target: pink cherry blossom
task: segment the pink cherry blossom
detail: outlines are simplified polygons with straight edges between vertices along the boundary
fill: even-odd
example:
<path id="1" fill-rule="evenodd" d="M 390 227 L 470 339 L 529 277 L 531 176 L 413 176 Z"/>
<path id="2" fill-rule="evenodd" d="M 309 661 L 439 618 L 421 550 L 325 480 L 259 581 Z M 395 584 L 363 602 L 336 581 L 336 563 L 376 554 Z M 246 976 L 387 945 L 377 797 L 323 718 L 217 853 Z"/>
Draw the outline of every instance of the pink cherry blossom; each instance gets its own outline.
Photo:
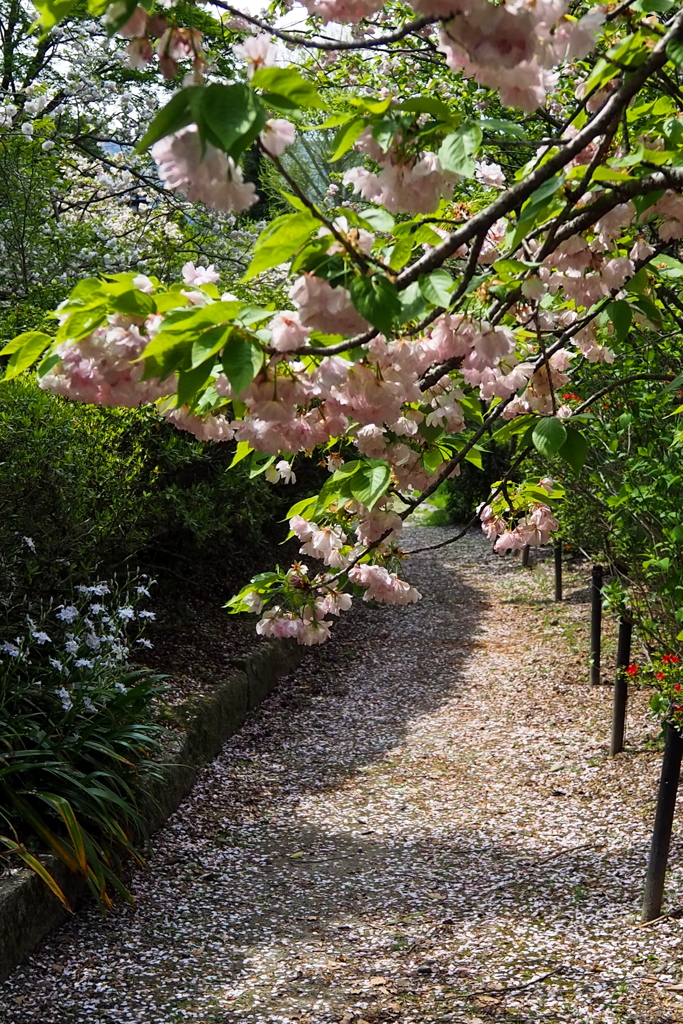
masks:
<path id="1" fill-rule="evenodd" d="M 267 120 L 259 137 L 265 151 L 274 156 L 280 156 L 288 146 L 292 145 L 296 136 L 296 128 L 290 121 L 280 118 Z"/>
<path id="2" fill-rule="evenodd" d="M 296 350 L 308 341 L 310 330 L 301 324 L 299 313 L 287 311 L 283 311 L 275 316 L 268 326 L 271 331 L 271 338 L 270 343 L 272 348 L 279 352 L 286 352 Z"/>
<path id="3" fill-rule="evenodd" d="M 242 44 L 237 44 L 232 48 L 235 55 L 247 61 L 247 74 L 251 78 L 257 69 L 274 65 L 278 51 L 271 41 L 271 37 L 264 33 L 249 37 Z"/>
<path id="4" fill-rule="evenodd" d="M 313 275 L 307 274 L 298 278 L 287 293 L 298 308 L 300 323 L 308 329 L 330 334 L 339 334 L 345 336 L 352 336 L 363 332 L 368 326 L 367 322 L 358 314 L 353 305 L 348 290 L 341 288 L 333 288 L 326 280 Z"/>
<path id="5" fill-rule="evenodd" d="M 195 266 L 193 262 L 186 262 L 182 269 L 183 282 L 190 285 L 199 286 L 210 283 L 215 283 L 220 279 L 220 275 L 212 264 L 207 267 Z"/>
<path id="6" fill-rule="evenodd" d="M 160 177 L 170 189 L 182 192 L 191 200 L 200 201 L 213 208 L 225 212 L 246 210 L 256 202 L 257 197 L 253 183 L 244 183 L 241 171 L 230 157 L 207 143 L 203 156 L 197 125 L 190 125 L 177 133 L 163 138 L 151 147 L 151 153 L 157 165 Z"/>

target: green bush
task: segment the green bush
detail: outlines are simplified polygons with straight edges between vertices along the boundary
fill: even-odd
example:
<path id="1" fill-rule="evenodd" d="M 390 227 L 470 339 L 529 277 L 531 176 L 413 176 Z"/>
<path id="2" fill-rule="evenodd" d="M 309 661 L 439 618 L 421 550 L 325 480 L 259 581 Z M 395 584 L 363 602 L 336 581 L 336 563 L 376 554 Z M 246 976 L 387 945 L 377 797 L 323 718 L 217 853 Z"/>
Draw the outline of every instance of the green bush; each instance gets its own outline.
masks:
<path id="1" fill-rule="evenodd" d="M 40 390 L 33 379 L 22 376 L 0 388 L 0 605 L 8 609 L 30 594 L 34 603 L 58 594 L 97 573 L 108 576 L 139 563 L 144 569 L 162 559 L 197 559 L 209 554 L 214 558 L 241 551 L 257 552 L 273 526 L 273 512 L 297 499 L 282 488 L 273 488 L 261 477 L 252 480 L 242 463 L 228 472 L 234 445 L 202 443 L 168 424 L 150 410 L 105 409 L 68 402 Z"/>

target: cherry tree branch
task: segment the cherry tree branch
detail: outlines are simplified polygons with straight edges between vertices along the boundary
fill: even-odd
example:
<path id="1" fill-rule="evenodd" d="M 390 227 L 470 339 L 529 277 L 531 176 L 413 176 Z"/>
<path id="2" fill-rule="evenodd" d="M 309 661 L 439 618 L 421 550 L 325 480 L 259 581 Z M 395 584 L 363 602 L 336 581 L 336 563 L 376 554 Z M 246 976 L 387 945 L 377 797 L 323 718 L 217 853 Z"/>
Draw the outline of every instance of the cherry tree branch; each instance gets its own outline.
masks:
<path id="1" fill-rule="evenodd" d="M 367 38 L 352 41 L 344 40 L 313 39 L 278 29 L 259 18 L 245 13 L 222 0 L 213 0 L 215 6 L 220 8 L 282 41 L 296 45 L 329 51 L 343 51 L 371 49 L 399 41 L 412 34 L 418 32 L 425 27 L 436 23 L 443 19 L 433 16 L 423 16 L 384 36 Z"/>

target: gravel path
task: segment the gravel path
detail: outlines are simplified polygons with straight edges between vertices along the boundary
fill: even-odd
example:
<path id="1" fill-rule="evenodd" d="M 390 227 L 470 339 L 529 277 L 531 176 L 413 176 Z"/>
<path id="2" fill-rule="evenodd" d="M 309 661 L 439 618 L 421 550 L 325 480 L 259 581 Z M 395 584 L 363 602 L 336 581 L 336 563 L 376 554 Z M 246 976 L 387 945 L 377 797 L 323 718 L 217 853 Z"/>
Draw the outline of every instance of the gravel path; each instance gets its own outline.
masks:
<path id="1" fill-rule="evenodd" d="M 637 921 L 660 756 L 652 747 L 656 729 L 646 716 L 646 694 L 637 694 L 630 704 L 627 753 L 612 761 L 607 758 L 611 690 L 586 685 L 587 604 L 571 601 L 553 606 L 550 565 L 525 572 L 514 559 L 498 559 L 479 536 L 471 536 L 458 545 L 410 558 L 408 576 L 426 596 L 411 608 L 362 608 L 347 615 L 330 646 L 312 654 L 203 773 L 191 796 L 157 837 L 150 868 L 133 879 L 137 910 L 122 909 L 106 920 L 89 907 L 50 939 L 0 990 L 1 1024 L 266 1024 L 380 1024 L 599 1022 L 603 1024 L 672 1024 L 683 1021 L 683 998 L 672 986 L 683 978 L 682 921 L 675 919 L 639 929 Z M 674 837 L 668 905 L 683 891 L 681 830 Z M 449 531 L 415 527 L 406 546 L 438 540 Z M 586 572 L 568 578 L 567 593 L 586 587 Z"/>

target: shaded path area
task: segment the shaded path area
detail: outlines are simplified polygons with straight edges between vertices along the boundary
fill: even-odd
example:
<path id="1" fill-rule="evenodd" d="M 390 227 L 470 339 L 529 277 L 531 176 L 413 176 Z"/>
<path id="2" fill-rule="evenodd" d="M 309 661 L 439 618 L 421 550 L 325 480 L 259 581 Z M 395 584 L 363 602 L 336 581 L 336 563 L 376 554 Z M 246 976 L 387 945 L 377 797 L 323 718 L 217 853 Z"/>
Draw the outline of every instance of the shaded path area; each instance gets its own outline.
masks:
<path id="1" fill-rule="evenodd" d="M 88 907 L 59 931 L 0 989 L 0 1024 L 382 1024 L 598 1022 L 602 1024 L 683 1023 L 683 997 L 672 987 L 683 978 L 682 921 L 674 919 L 644 929 L 636 926 L 660 757 L 652 743 L 657 730 L 646 714 L 646 693 L 631 701 L 626 754 L 607 759 L 611 689 L 587 685 L 587 605 L 553 605 L 549 564 L 524 573 L 515 561 L 499 559 L 478 535 L 460 544 L 411 558 L 407 572 L 425 599 L 412 608 L 360 608 L 341 621 L 332 644 L 312 653 L 204 772 L 191 796 L 157 836 L 149 869 L 133 878 L 137 909 L 123 908 L 107 919 Z M 675 831 L 668 891 L 672 906 L 683 889 L 682 837 Z M 446 536 L 445 530 L 412 529 L 407 547 Z M 585 588 L 585 573 L 568 576 L 567 590 Z"/>

